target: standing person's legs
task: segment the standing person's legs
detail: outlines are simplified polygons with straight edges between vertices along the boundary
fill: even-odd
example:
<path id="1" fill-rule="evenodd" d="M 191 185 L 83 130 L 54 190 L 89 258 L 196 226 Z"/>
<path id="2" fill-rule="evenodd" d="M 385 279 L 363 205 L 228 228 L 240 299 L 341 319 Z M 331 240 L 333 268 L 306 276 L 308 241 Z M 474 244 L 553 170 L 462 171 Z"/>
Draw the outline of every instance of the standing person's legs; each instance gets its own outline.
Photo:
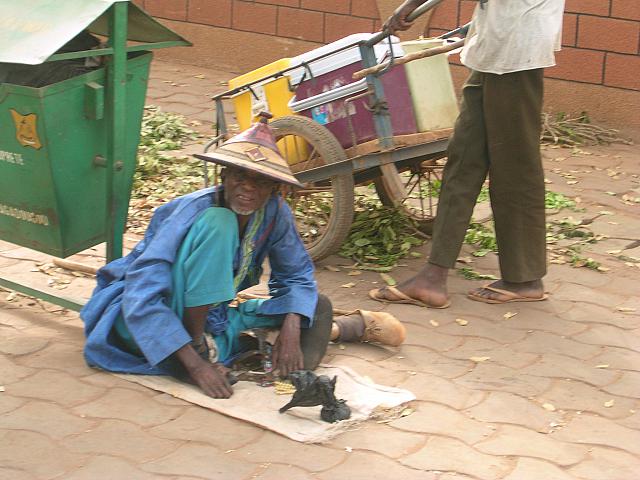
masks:
<path id="1" fill-rule="evenodd" d="M 407 304 L 417 299 L 423 305 L 442 308 L 449 305 L 446 286 L 448 269 L 454 267 L 468 227 L 478 195 L 489 169 L 484 118 L 483 91 L 484 73 L 472 72 L 464 86 L 461 108 L 448 149 L 448 159 L 444 169 L 442 185 L 434 227 L 429 262 L 417 275 L 393 288 L 372 291 L 369 296 L 380 301 L 400 301 Z"/>
<path id="2" fill-rule="evenodd" d="M 544 174 L 541 161 L 539 144 L 541 124 L 540 119 L 543 96 L 543 69 L 537 69 L 501 75 L 487 74 L 484 87 L 485 119 L 490 160 L 490 195 L 495 224 L 502 280 L 490 285 L 491 289 L 476 289 L 471 292 L 471 299 L 494 302 L 538 300 L 544 298 L 541 279 L 546 273 L 546 239 L 544 193 Z"/>

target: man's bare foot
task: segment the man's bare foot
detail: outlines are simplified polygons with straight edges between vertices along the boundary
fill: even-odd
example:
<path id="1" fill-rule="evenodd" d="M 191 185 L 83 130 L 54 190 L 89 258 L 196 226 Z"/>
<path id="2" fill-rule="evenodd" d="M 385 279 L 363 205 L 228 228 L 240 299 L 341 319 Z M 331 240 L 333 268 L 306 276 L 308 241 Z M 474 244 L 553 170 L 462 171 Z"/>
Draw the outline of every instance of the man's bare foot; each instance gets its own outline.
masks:
<path id="1" fill-rule="evenodd" d="M 486 286 L 473 289 L 467 293 L 470 299 L 486 303 L 495 304 L 518 302 L 544 301 L 547 297 L 544 292 L 543 284 L 541 280 L 517 283 L 507 282 L 503 280 L 499 280 Z"/>
<path id="2" fill-rule="evenodd" d="M 383 302 L 394 303 L 413 303 L 433 308 L 445 308 L 449 306 L 449 300 L 447 292 L 447 279 L 448 269 L 440 266 L 428 263 L 417 275 L 401 283 L 394 288 L 383 288 L 376 291 L 375 296 L 370 294 L 375 299 Z"/>

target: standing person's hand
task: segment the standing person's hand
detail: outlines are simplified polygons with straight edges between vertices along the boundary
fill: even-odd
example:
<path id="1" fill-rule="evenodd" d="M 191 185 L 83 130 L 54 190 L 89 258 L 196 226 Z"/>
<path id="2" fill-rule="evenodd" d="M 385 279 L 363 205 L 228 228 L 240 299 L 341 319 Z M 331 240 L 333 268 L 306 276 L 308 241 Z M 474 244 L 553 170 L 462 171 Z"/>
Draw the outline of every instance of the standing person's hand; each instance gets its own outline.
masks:
<path id="1" fill-rule="evenodd" d="M 273 349 L 273 366 L 278 369 L 281 377 L 285 378 L 293 371 L 304 369 L 304 360 L 300 342 L 300 316 L 296 314 L 291 313 L 286 315 Z"/>
<path id="2" fill-rule="evenodd" d="M 413 22 L 407 20 L 407 16 L 419 6 L 427 0 L 407 0 L 402 4 L 401 4 L 385 22 L 382 28 L 382 30 L 390 34 L 392 34 L 398 31 L 404 31 L 410 28 Z"/>

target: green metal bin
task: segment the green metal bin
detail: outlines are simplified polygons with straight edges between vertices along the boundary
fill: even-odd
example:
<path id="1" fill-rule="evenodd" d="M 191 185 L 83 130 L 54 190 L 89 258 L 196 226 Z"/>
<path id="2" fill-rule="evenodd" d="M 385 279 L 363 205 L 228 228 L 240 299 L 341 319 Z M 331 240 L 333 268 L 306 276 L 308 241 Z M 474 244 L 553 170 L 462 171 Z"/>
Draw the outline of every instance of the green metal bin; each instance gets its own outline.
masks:
<path id="1" fill-rule="evenodd" d="M 104 67 L 40 88 L 0 83 L 0 239 L 59 257 L 66 257 L 89 247 L 106 241 L 108 260 L 121 256 L 122 240 L 134 172 L 151 57 L 149 49 L 191 44 L 155 20 L 127 0 L 23 0 L 3 5 L 0 21 L 0 63 L 11 66 L 36 65 L 52 61 L 91 57 L 105 57 Z M 83 31 L 108 37 L 108 44 L 93 50 L 59 53 L 61 47 Z"/>
<path id="2" fill-rule="evenodd" d="M 103 68 L 48 86 L 36 88 L 0 83 L 0 239 L 63 258 L 105 241 L 107 237 L 106 219 L 107 215 L 107 186 L 105 164 L 108 138 L 104 110 L 106 72 Z M 151 58 L 151 53 L 145 53 L 127 61 L 126 98 L 126 129 L 122 161 L 114 167 L 121 172 L 118 184 L 114 186 L 114 195 L 127 206 L 130 195 Z"/>

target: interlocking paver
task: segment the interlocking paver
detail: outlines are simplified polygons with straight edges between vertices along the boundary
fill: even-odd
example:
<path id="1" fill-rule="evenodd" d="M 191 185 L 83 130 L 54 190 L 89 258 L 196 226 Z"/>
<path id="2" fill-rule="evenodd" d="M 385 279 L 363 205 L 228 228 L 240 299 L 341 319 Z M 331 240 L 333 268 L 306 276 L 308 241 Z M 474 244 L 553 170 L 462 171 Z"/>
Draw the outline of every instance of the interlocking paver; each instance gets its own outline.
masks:
<path id="1" fill-rule="evenodd" d="M 423 446 L 425 442 L 425 436 L 405 431 L 382 424 L 372 423 L 367 423 L 354 430 L 346 432 L 337 437 L 332 441 L 331 446 L 346 449 L 350 448 L 354 451 L 370 451 L 379 453 L 390 458 L 397 458 L 412 453 Z"/>
<path id="2" fill-rule="evenodd" d="M 622 295 L 605 292 L 599 289 L 590 288 L 586 286 L 573 283 L 568 283 L 564 282 L 554 293 L 554 298 L 559 300 L 578 301 L 588 304 L 598 305 L 611 308 L 612 304 L 614 306 L 622 304 L 627 299 Z"/>
<path id="3" fill-rule="evenodd" d="M 456 379 L 456 383 L 463 385 L 471 389 L 476 389 L 488 391 L 499 391 L 515 393 L 522 396 L 529 397 L 537 395 L 545 391 L 551 383 L 549 379 L 522 374 L 517 370 L 488 362 L 484 362 L 479 364 L 471 371 L 465 375 Z"/>
<path id="4" fill-rule="evenodd" d="M 81 453 L 104 454 L 131 459 L 139 462 L 152 460 L 166 455 L 176 449 L 181 443 L 155 437 L 138 426 L 122 420 L 104 420 L 95 428 L 76 436 L 64 439 L 61 443 L 71 451 Z"/>
<path id="5" fill-rule="evenodd" d="M 503 425 L 492 438 L 486 440 L 473 445 L 478 450 L 486 454 L 531 457 L 543 459 L 559 465 L 572 465 L 583 459 L 588 451 L 586 447 L 556 440 L 547 435 L 523 427 L 511 425 Z"/>
<path id="6" fill-rule="evenodd" d="M 432 351 L 425 347 L 415 346 L 403 346 L 399 355 L 395 356 L 383 361 L 377 362 L 378 366 L 389 369 L 403 369 L 427 373 L 451 379 L 464 375 L 473 368 L 473 362 L 468 360 L 459 360 L 446 357 L 438 353 Z"/>
<path id="7" fill-rule="evenodd" d="M 565 378 L 574 379 L 600 386 L 610 384 L 618 379 L 620 373 L 610 369 L 594 368 L 598 365 L 589 361 L 579 360 L 563 355 L 549 353 L 541 358 L 533 364 L 521 369 L 522 372 L 532 375 L 553 378 Z"/>
<path id="8" fill-rule="evenodd" d="M 17 357 L 0 354 L 0 385 L 7 385 L 15 382 L 36 372 L 36 370 L 31 368 L 21 366 L 12 361 Z"/>
<path id="9" fill-rule="evenodd" d="M 640 327 L 640 318 L 615 311 L 611 306 L 605 307 L 584 303 L 582 304 L 577 304 L 570 310 L 557 316 L 564 319 L 585 324 L 609 324 L 619 328 L 630 329 L 634 329 Z"/>
<path id="10" fill-rule="evenodd" d="M 40 479 L 51 479 L 62 475 L 84 464 L 87 456 L 70 452 L 43 435 L 35 432 L 6 430 L 0 432 L 0 465 L 10 469 L 22 470 Z"/>
<path id="11" fill-rule="evenodd" d="M 448 405 L 454 408 L 461 409 L 474 405 L 481 401 L 484 397 L 484 393 L 471 390 L 439 376 L 421 372 L 416 372 L 415 375 L 411 375 L 407 380 L 397 385 L 399 388 L 403 388 L 409 390 L 419 399 Z"/>
<path id="12" fill-rule="evenodd" d="M 388 311 L 407 324 L 408 342 L 398 349 L 356 344 L 330 345 L 326 361 L 347 365 L 383 384 L 407 388 L 417 396 L 413 413 L 390 424 L 371 422 L 358 426 L 323 446 L 300 445 L 256 427 L 86 367 L 81 354 L 83 336 L 79 317 L 58 307 L 19 296 L 9 303 L 0 291 L 0 386 L 0 461 L 0 480 L 56 478 L 86 479 L 115 478 L 189 480 L 248 478 L 306 480 L 313 478 L 479 480 L 635 480 L 639 457 L 640 401 L 638 397 L 640 298 L 637 294 L 637 267 L 628 267 L 606 251 L 632 246 L 637 235 L 638 209 L 602 192 L 604 184 L 622 193 L 638 186 L 638 154 L 635 146 L 589 147 L 595 156 L 581 154 L 579 150 L 544 147 L 546 167 L 578 171 L 579 184 L 572 186 L 550 169 L 551 189 L 571 196 L 580 195 L 585 212 L 562 211 L 549 218 L 591 218 L 605 208 L 614 214 L 597 218 L 590 226 L 594 232 L 629 238 L 605 238 L 582 251 L 611 269 L 605 274 L 582 268 L 552 265 L 544 280 L 550 301 L 527 304 L 489 305 L 467 300 L 466 291 L 487 281 L 467 281 L 454 271 L 448 277 L 453 306 L 445 310 L 424 309 L 409 305 L 384 305 L 367 298 L 366 291 L 383 283 L 376 272 L 362 272 L 352 289 L 341 288 L 346 275 L 323 269 L 325 264 L 346 264 L 348 260 L 332 256 L 317 265 L 319 287 L 330 294 L 337 307 Z M 224 90 L 232 73 L 157 61 L 153 63 L 147 102 L 187 114 L 186 122 L 205 135 L 174 155 L 187 155 L 201 150 L 204 140 L 212 135 L 213 107 L 207 96 Z M 43 286 L 51 276 L 28 270 L 51 257 L 0 241 L 0 270 Z M 590 451 L 586 458 L 569 468 L 537 457 L 546 444 L 554 456 L 576 448 Z M 55 272 L 73 281 L 63 293 L 88 298 L 94 280 Z M 497 255 L 491 254 L 472 263 L 477 272 L 499 274 Z M 405 267 L 394 270 L 393 277 L 400 281 L 418 272 L 425 261 L 408 259 Z M 477 440 L 482 445 L 514 452 L 513 456 L 487 455 L 465 442 Z M 100 266 L 105 246 L 91 248 L 91 256 L 76 256 L 78 260 Z M 236 124 L 231 102 L 224 101 L 228 123 Z M 628 171 L 616 180 L 607 175 L 607 167 Z M 17 453 L 5 461 L 8 434 Z M 124 244 L 129 248 L 138 240 L 128 233 Z M 465 244 L 460 255 L 469 257 L 474 248 Z M 640 246 L 623 252 L 640 258 Z M 461 328 L 454 319 L 465 318 L 471 323 Z M 34 452 L 45 451 L 41 467 Z M 555 405 L 554 413 L 542 408 L 545 402 Z M 476 364 L 468 357 L 492 357 Z M 430 247 L 428 243 L 418 249 L 426 257 Z M 504 439 L 504 431 L 517 438 L 511 443 Z M 620 312 L 617 307 L 637 308 L 635 312 Z M 518 314 L 505 320 L 506 312 Z M 88 422 L 90 427 L 74 432 Z"/>
<path id="13" fill-rule="evenodd" d="M 640 337 L 633 335 L 629 335 L 628 331 L 613 326 L 603 325 L 598 326 L 594 326 L 588 330 L 572 337 L 576 341 L 596 345 L 610 346 L 624 348 L 640 352 Z"/>
<path id="14" fill-rule="evenodd" d="M 532 458 L 520 457 L 515 468 L 504 480 L 575 480 L 575 477 L 571 475 L 564 470 L 553 464 L 548 462 Z"/>
<path id="15" fill-rule="evenodd" d="M 237 449 L 254 441 L 263 435 L 263 429 L 218 413 L 199 408 L 190 408 L 182 415 L 177 418 L 159 426 L 149 429 L 149 433 L 159 437 L 174 440 L 201 442 L 215 447 L 222 451 Z"/>
<path id="16" fill-rule="evenodd" d="M 471 417 L 483 422 L 502 423 L 521 425 L 530 429 L 538 431 L 548 431 L 551 423 L 557 422 L 561 420 L 560 412 L 551 412 L 544 409 L 539 404 L 514 394 L 503 392 L 490 392 L 484 401 L 467 410 Z"/>
<path id="17" fill-rule="evenodd" d="M 0 327 L 0 338 L 2 338 L 2 342 L 0 344 L 0 353 L 10 355 L 24 355 L 38 351 L 46 347 L 49 342 L 47 338 L 27 336 L 16 332 L 13 328 L 5 327 Z"/>
<path id="18" fill-rule="evenodd" d="M 78 406 L 73 409 L 74 414 L 90 417 L 126 420 L 144 427 L 152 427 L 173 420 L 185 410 L 180 407 L 171 407 L 148 401 L 148 395 L 128 389 L 115 388 L 108 391 L 103 395 L 92 401 Z"/>
<path id="19" fill-rule="evenodd" d="M 395 371 L 386 369 L 381 366 L 383 362 L 377 364 L 373 364 L 360 358 L 343 355 L 335 355 L 329 363 L 352 368 L 356 372 L 362 371 L 366 368 L 368 372 L 368 375 L 374 382 L 394 386 L 403 381 L 410 375 L 408 373 L 401 371 Z"/>
<path id="20" fill-rule="evenodd" d="M 621 370 L 640 371 L 640 354 L 636 352 L 625 349 L 607 346 L 606 346 L 601 354 L 597 355 L 588 361 L 595 366 L 602 365 L 602 366 L 606 365 L 609 367 L 601 367 L 604 368 L 609 368 Z"/>
<path id="21" fill-rule="evenodd" d="M 442 334 L 442 327 L 438 328 L 434 328 L 428 324 L 426 325 L 419 325 L 413 322 L 404 322 L 407 330 L 407 337 L 404 345 L 424 345 L 433 350 L 440 352 L 447 351 L 461 344 L 461 339 L 451 335 Z"/>
<path id="22" fill-rule="evenodd" d="M 318 478 L 324 480 L 333 480 L 343 478 L 351 480 L 387 480 L 391 479 L 416 480 L 437 480 L 437 475 L 432 473 L 413 470 L 378 454 L 366 452 L 354 452 L 349 454 L 344 462 L 329 471 L 314 475 L 314 478 Z"/>
<path id="23" fill-rule="evenodd" d="M 17 358 L 16 361 L 22 365 L 38 369 L 44 368 L 49 369 L 62 370 L 69 374 L 76 376 L 83 376 L 91 374 L 94 370 L 87 366 L 82 354 L 82 347 L 76 344 L 56 342 L 48 345 L 43 349 L 25 358 Z"/>
<path id="24" fill-rule="evenodd" d="M 603 387 L 603 390 L 613 394 L 637 399 L 640 398 L 640 372 L 632 371 L 634 372 L 624 372 L 619 380 L 610 385 Z"/>
<path id="25" fill-rule="evenodd" d="M 473 357 L 490 357 L 488 361 L 516 369 L 520 369 L 535 362 L 539 357 L 539 355 L 525 352 L 514 352 L 509 346 L 501 345 L 491 340 L 484 338 L 478 338 L 472 337 L 466 339 L 462 345 L 452 350 L 443 353 L 443 355 L 454 358 L 470 360 Z"/>
<path id="26" fill-rule="evenodd" d="M 504 457 L 484 454 L 458 440 L 449 438 L 432 436 L 427 441 L 425 446 L 417 452 L 400 460 L 404 464 L 412 468 L 430 471 L 442 471 L 462 473 L 485 480 L 492 480 L 504 477 L 513 467 L 515 462 L 511 459 Z M 394 478 L 390 476 L 384 478 Z"/>
<path id="27" fill-rule="evenodd" d="M 25 399 L 18 398 L 11 396 L 8 392 L 4 392 L 0 394 L 0 415 L 15 410 L 26 403 L 28 401 Z"/>
<path id="28" fill-rule="evenodd" d="M 268 463 L 258 465 L 258 469 L 251 475 L 251 479 L 270 480 L 312 480 L 318 477 L 311 474 L 297 467 L 290 465 L 283 465 Z"/>
<path id="29" fill-rule="evenodd" d="M 208 445 L 186 444 L 163 456 L 158 455 L 158 459 L 144 464 L 140 467 L 146 471 L 166 475 L 190 475 L 194 477 L 231 480 L 242 480 L 249 477 L 251 473 L 257 470 L 256 465 L 235 459 L 230 455 Z"/>
<path id="30" fill-rule="evenodd" d="M 43 434 L 53 439 L 57 440 L 67 436 L 80 433 L 93 427 L 95 422 L 68 413 L 64 409 L 57 405 L 45 402 L 35 401 L 31 401 L 15 410 L 0 416 L 0 429 L 18 430 L 31 431 Z"/>
<path id="31" fill-rule="evenodd" d="M 36 477 L 26 472 L 15 469 L 6 468 L 0 467 L 0 480 L 36 480 Z"/>
<path id="32" fill-rule="evenodd" d="M 492 320 L 487 320 L 471 315 L 462 315 L 462 318 L 468 322 L 466 325 L 462 326 L 455 322 L 438 328 L 437 330 L 451 335 L 467 337 L 478 337 L 488 339 L 500 344 L 509 344 L 514 343 L 523 339 L 527 336 L 526 332 L 505 328 L 502 323 L 504 321 L 502 310 L 496 312 L 489 318 Z"/>
<path id="33" fill-rule="evenodd" d="M 583 461 L 569 469 L 569 472 L 579 478 L 587 480 L 634 480 L 638 478 L 638 472 L 640 472 L 640 459 L 628 453 L 613 449 L 595 447 L 590 449 L 588 457 Z"/>
<path id="34" fill-rule="evenodd" d="M 415 410 L 412 414 L 393 421 L 390 425 L 404 430 L 437 435 L 454 437 L 468 444 L 473 444 L 493 434 L 496 428 L 492 425 L 474 420 L 452 408 L 433 403 L 415 402 Z"/>
<path id="35" fill-rule="evenodd" d="M 118 479 L 137 480 L 157 480 L 157 476 L 153 474 L 145 472 L 133 466 L 127 461 L 117 458 L 106 456 L 97 456 L 92 458 L 83 466 L 67 476 L 65 476 L 65 480 L 114 480 Z"/>
<path id="36" fill-rule="evenodd" d="M 96 387 L 80 381 L 67 373 L 54 370 L 43 369 L 31 376 L 17 382 L 11 385 L 11 392 L 13 395 L 47 400 L 55 402 L 63 406 L 74 406 L 91 400 L 104 393 L 104 389 Z"/>
<path id="37" fill-rule="evenodd" d="M 571 339 L 545 332 L 537 332 L 533 331 L 526 339 L 512 345 L 515 350 L 532 353 L 545 354 L 552 353 L 566 355 L 574 358 L 583 359 L 587 359 L 593 357 L 602 350 L 597 346 L 579 343 L 572 340 Z"/>
<path id="38" fill-rule="evenodd" d="M 540 396 L 540 401 L 544 403 L 550 403 L 560 410 L 566 410 L 590 412 L 596 413 L 602 416 L 612 418 L 622 418 L 630 415 L 629 410 L 633 408 L 637 404 L 636 400 L 617 396 L 603 391 L 591 385 L 578 381 L 556 380 L 550 389 L 546 391 Z M 608 404 L 613 400 L 613 405 Z"/>
<path id="39" fill-rule="evenodd" d="M 613 447 L 638 455 L 640 454 L 640 431 L 630 429 L 619 425 L 609 420 L 597 416 L 584 414 L 575 416 L 566 426 L 550 434 L 550 437 L 567 442 L 589 444 Z"/>
<path id="40" fill-rule="evenodd" d="M 266 430 L 258 440 L 240 448 L 229 454 L 233 459 L 257 463 L 269 462 L 283 464 L 291 464 L 312 472 L 319 472 L 333 467 L 345 460 L 346 452 L 320 446 L 316 446 L 292 442 L 285 438 Z"/>

